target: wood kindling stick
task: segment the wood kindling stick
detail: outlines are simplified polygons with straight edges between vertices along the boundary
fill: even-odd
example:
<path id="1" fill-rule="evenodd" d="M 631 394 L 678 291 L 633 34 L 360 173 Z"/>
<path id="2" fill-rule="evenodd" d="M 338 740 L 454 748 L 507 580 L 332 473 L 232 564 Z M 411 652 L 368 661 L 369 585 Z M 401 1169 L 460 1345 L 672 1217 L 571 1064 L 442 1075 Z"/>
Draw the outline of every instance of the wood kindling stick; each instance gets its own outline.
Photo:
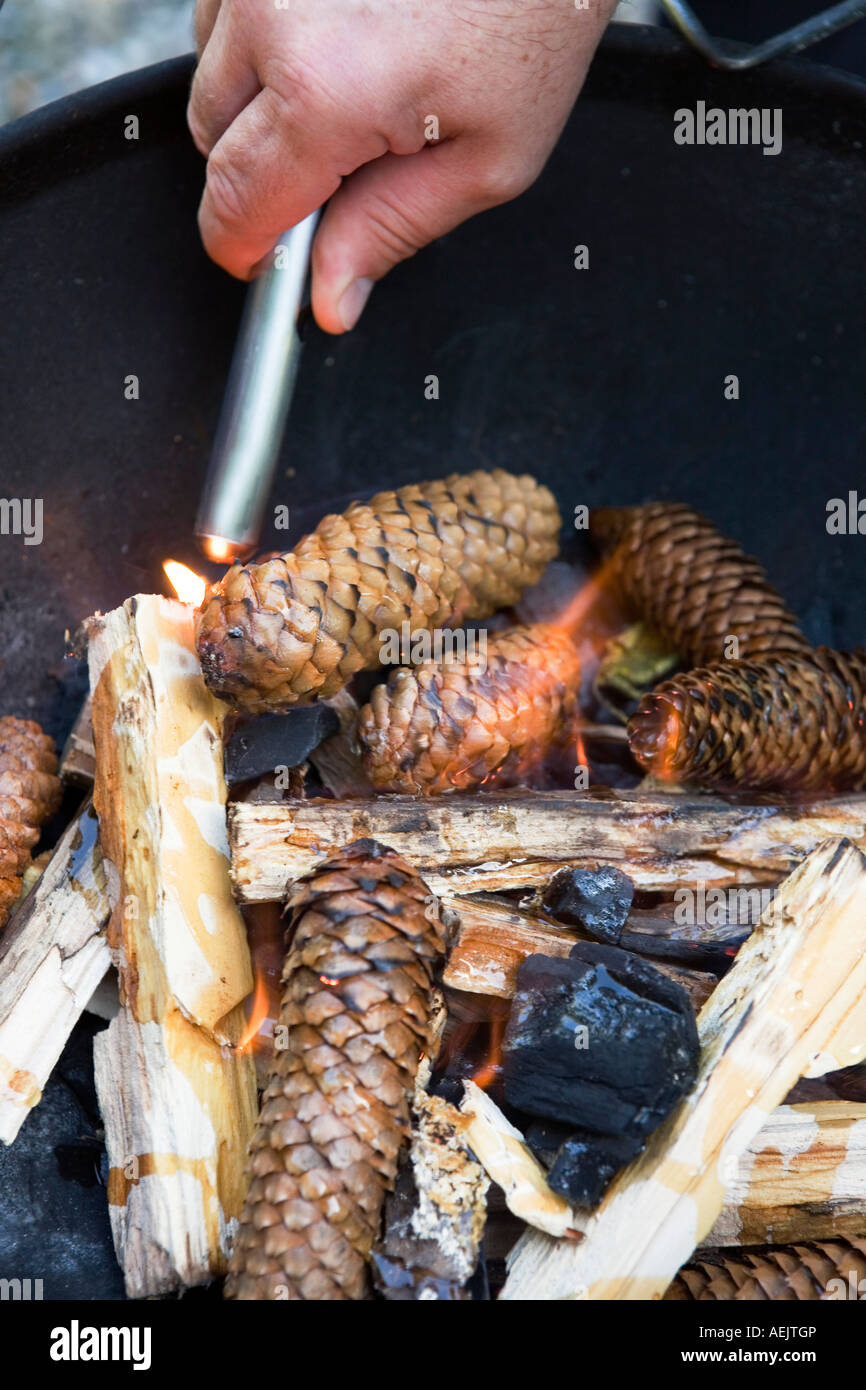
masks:
<path id="1" fill-rule="evenodd" d="M 111 962 L 105 930 L 110 911 L 105 870 L 99 848 L 95 815 L 89 802 L 67 827 L 45 869 L 0 936 L 0 1139 L 11 1144 L 31 1108 L 35 1106 L 74 1026 Z"/>
<path id="2" fill-rule="evenodd" d="M 277 804 L 234 804 L 229 817 L 233 877 L 239 902 L 281 900 L 288 886 L 336 850 L 365 835 L 383 841 L 408 858 L 438 896 L 505 891 L 538 884 L 564 865 L 617 864 L 640 889 L 664 892 L 701 882 L 707 887 L 776 882 L 828 836 L 843 836 L 866 849 L 866 794 L 818 800 L 804 806 L 732 805 L 715 798 L 655 794 L 651 797 L 605 789 L 601 792 L 486 793 L 421 799 L 399 796 L 337 800 L 315 799 Z"/>
<path id="3" fill-rule="evenodd" d="M 113 1236 L 130 1297 L 152 1296 L 204 1281 L 224 1271 L 230 1234 L 243 1206 L 245 1152 L 256 1118 L 256 1090 L 252 1056 L 235 1048 L 245 1019 L 242 1002 L 253 986 L 244 926 L 231 894 L 225 826 L 226 791 L 223 775 L 223 722 L 227 709 L 206 689 L 195 652 L 192 607 L 160 597 L 139 595 L 101 618 L 91 619 L 89 653 L 96 763 L 95 797 L 103 854 L 116 868 L 119 884 L 108 933 L 122 989 L 120 1013 L 94 1043 L 96 1084 L 105 1127 L 110 1172 L 108 1190 Z"/>
<path id="4" fill-rule="evenodd" d="M 866 857 L 847 840 L 822 843 L 784 883 L 754 932 L 702 1010 L 698 1020 L 702 1049 L 697 1081 L 666 1122 L 651 1137 L 645 1152 L 617 1176 L 597 1210 L 582 1221 L 583 1240 L 577 1246 L 532 1232 L 521 1238 L 511 1257 L 503 1299 L 591 1299 L 618 1300 L 660 1298 L 673 1276 L 711 1229 L 724 1205 L 726 1187 L 734 1180 L 741 1156 L 799 1077 L 856 1063 L 866 1052 Z"/>
<path id="5" fill-rule="evenodd" d="M 466 1140 L 492 1180 L 502 1188 L 509 1209 L 517 1216 L 531 1225 L 553 1236 L 562 1236 L 574 1226 L 572 1209 L 569 1203 L 549 1187 L 544 1169 L 519 1132 L 487 1094 L 471 1081 L 465 1081 L 461 1111 L 466 1121 Z"/>

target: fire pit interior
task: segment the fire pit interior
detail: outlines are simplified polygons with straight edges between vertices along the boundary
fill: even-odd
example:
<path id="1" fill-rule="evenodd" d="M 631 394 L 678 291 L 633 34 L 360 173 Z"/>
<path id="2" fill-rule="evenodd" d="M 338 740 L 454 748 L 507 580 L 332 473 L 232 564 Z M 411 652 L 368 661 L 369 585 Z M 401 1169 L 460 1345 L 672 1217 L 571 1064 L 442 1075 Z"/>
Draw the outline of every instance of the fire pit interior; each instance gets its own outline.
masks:
<path id="1" fill-rule="evenodd" d="M 43 500 L 43 543 L 3 535 L 1 715 L 36 721 L 64 752 L 58 776 L 35 731 L 0 722 L 4 882 L 32 885 L 0 933 L 0 1272 L 53 1273 L 45 1296 L 438 1299 L 819 1297 L 866 1260 L 862 1173 L 866 737 L 857 466 L 863 454 L 860 241 L 866 108 L 855 84 L 781 65 L 760 75 L 786 113 L 786 160 L 731 147 L 710 167 L 670 141 L 671 91 L 748 105 L 756 76 L 710 73 L 670 37 L 611 34 L 551 166 L 524 199 L 465 226 L 382 283 L 359 330 L 336 342 L 311 327 L 274 500 L 292 519 L 264 537 L 263 551 L 304 558 L 225 574 L 192 549 L 192 521 L 240 310 L 241 291 L 205 261 L 194 236 L 200 168 L 182 129 L 188 63 L 168 64 L 37 116 L 0 139 L 3 324 L 4 492 Z M 297 546 L 327 515 L 339 517 L 315 552 Z M 122 114 L 140 112 L 140 145 L 123 149 Z M 834 498 L 856 522 L 851 535 L 827 528 Z M 590 273 L 574 269 L 574 244 L 590 246 Z M 728 372 L 742 380 L 737 402 L 722 391 Z"/>

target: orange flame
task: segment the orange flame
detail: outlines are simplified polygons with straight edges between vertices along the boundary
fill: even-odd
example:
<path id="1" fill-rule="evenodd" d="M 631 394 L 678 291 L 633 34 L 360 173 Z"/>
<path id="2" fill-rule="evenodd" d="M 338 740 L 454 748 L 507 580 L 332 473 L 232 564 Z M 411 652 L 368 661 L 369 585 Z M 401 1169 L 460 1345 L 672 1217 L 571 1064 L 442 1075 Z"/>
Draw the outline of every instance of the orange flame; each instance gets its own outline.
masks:
<path id="1" fill-rule="evenodd" d="M 497 1014 L 490 1021 L 490 1046 L 488 1059 L 475 1075 L 471 1079 L 481 1090 L 485 1090 L 495 1082 L 502 1071 L 502 1046 L 507 1019 L 503 1014 Z"/>
<path id="2" fill-rule="evenodd" d="M 678 781 L 679 777 L 676 766 L 677 756 L 680 751 L 681 737 L 681 721 L 676 707 L 671 705 L 666 719 L 663 740 L 661 740 L 660 757 L 652 769 L 656 776 L 666 781 Z"/>
<path id="3" fill-rule="evenodd" d="M 235 1047 L 236 1052 L 244 1052 L 251 1045 L 261 1029 L 262 1025 L 269 1016 L 269 995 L 266 978 L 263 972 L 257 972 L 255 990 L 250 1015 L 243 1033 Z"/>
<path id="4" fill-rule="evenodd" d="M 207 587 L 206 580 L 182 563 L 169 559 L 163 562 L 163 569 L 169 581 L 172 585 L 180 601 L 198 608 L 203 601 Z"/>

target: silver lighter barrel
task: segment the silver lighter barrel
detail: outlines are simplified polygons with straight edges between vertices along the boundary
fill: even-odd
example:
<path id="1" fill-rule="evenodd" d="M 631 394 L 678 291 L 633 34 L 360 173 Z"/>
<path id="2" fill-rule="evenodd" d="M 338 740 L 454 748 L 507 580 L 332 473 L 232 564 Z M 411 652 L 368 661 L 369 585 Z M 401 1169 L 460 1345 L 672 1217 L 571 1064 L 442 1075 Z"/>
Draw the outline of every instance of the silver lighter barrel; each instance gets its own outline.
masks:
<path id="1" fill-rule="evenodd" d="M 250 556 L 257 546 L 276 467 L 302 348 L 296 324 L 307 278 L 312 241 L 319 215 L 318 210 L 283 235 L 275 249 L 271 265 L 261 274 L 248 291 L 206 479 L 195 524 L 196 541 L 210 560 L 221 562 Z"/>

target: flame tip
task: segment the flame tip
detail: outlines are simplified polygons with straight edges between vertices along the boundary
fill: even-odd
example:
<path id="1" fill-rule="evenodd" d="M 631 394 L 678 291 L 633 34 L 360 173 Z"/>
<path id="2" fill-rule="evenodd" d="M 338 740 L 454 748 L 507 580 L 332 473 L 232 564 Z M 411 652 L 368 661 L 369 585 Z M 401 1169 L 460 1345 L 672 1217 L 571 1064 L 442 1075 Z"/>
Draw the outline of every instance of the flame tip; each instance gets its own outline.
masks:
<path id="1" fill-rule="evenodd" d="M 187 566 L 172 559 L 165 559 L 163 563 L 163 569 L 179 600 L 196 608 L 201 606 L 207 590 L 207 583 L 205 579 Z"/>

